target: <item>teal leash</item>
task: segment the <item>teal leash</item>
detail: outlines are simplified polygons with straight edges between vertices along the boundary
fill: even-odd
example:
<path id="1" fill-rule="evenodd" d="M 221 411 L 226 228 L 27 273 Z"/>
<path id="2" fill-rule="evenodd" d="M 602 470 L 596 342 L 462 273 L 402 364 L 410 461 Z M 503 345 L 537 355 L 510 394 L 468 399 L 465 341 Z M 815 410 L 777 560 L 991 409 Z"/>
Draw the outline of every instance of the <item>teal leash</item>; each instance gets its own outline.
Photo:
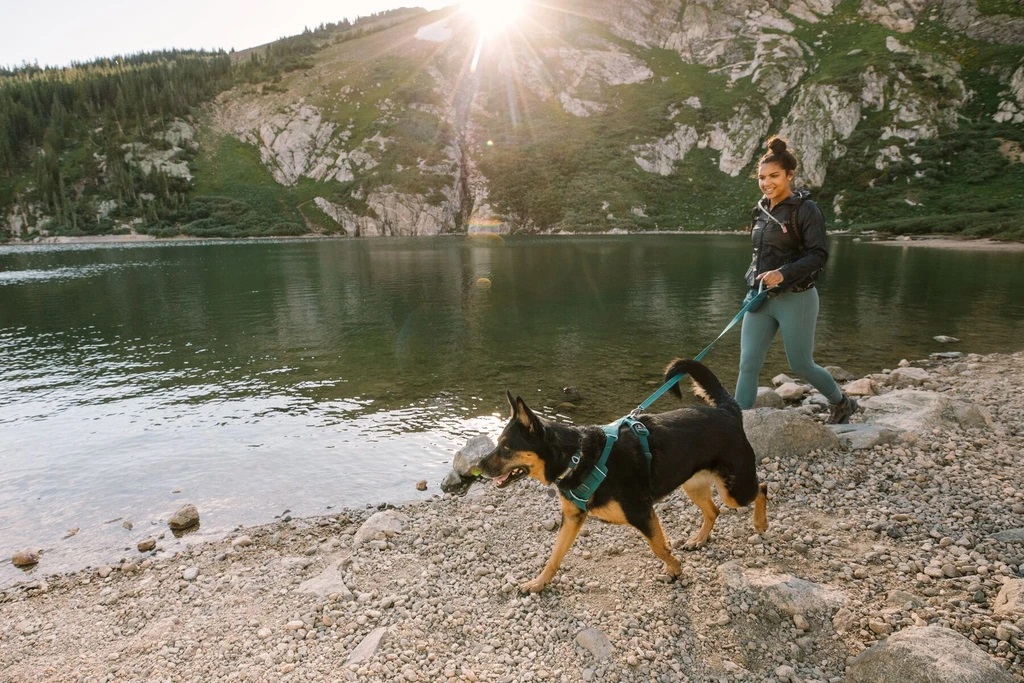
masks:
<path id="1" fill-rule="evenodd" d="M 692 360 L 700 361 L 708 354 L 718 341 L 728 333 L 743 317 L 750 309 L 755 308 L 767 297 L 769 290 L 765 290 L 762 283 L 758 293 L 745 304 L 727 325 L 720 334 L 699 353 Z M 650 396 L 640 404 L 629 415 L 634 417 L 647 409 L 682 379 L 685 373 L 679 373 L 671 378 Z"/>
<path id="2" fill-rule="evenodd" d="M 670 379 L 626 416 L 601 427 L 606 436 L 606 442 L 602 453 L 598 461 L 581 484 L 571 489 L 559 488 L 573 504 L 583 511 L 587 511 L 587 504 L 607 475 L 607 461 L 619 436 L 622 425 L 626 424 L 637 437 L 641 444 L 649 467 L 652 459 L 648 440 L 649 432 L 644 424 L 637 419 L 637 415 L 645 411 L 684 377 L 685 373 L 678 373 Z M 768 296 L 768 290 L 763 289 L 763 281 L 757 294 L 746 303 L 716 338 L 693 358 L 697 361 L 702 360 L 722 337 L 732 329 L 750 309 L 757 307 Z M 556 483 L 562 480 L 574 471 L 581 459 L 581 452 L 572 455 L 570 468 L 557 479 Z"/>

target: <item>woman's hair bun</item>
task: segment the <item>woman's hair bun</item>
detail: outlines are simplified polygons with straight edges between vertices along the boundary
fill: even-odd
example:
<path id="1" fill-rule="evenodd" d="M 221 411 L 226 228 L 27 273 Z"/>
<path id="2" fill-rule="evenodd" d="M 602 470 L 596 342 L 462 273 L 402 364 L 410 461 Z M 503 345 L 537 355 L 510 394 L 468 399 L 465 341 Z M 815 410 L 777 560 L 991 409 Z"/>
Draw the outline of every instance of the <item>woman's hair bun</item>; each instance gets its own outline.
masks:
<path id="1" fill-rule="evenodd" d="M 785 140 L 777 136 L 774 136 L 769 139 L 767 146 L 771 153 L 778 155 L 783 154 L 787 151 L 787 144 Z"/>

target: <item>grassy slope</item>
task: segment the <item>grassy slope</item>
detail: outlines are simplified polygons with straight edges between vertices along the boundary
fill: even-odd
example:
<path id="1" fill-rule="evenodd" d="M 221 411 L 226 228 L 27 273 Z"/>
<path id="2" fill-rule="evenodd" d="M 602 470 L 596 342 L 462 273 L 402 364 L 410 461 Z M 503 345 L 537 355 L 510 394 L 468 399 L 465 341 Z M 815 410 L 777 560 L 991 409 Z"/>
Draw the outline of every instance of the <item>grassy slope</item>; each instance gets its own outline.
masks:
<path id="1" fill-rule="evenodd" d="M 274 211 L 288 220 L 302 221 L 310 231 L 329 234 L 339 231 L 339 227 L 312 202 L 318 196 L 362 214 L 368 210 L 365 200 L 353 196 L 360 186 L 364 195 L 386 185 L 402 193 L 421 194 L 437 204 L 442 200 L 441 188 L 448 183 L 447 177 L 419 172 L 417 164 L 433 165 L 445 160 L 444 147 L 451 142 L 453 132 L 435 117 L 407 106 L 412 103 L 445 105 L 423 67 L 425 57 L 422 42 L 408 40 L 418 27 L 429 20 L 418 16 L 389 29 L 325 47 L 310 59 L 310 68 L 288 72 L 265 96 L 270 106 L 281 108 L 303 99 L 321 110 L 325 120 L 336 124 L 335 135 L 351 134 L 344 146 L 349 150 L 378 134 L 392 141 L 382 152 L 376 143 L 368 143 L 368 148 L 380 164 L 347 183 L 302 178 L 294 188 L 279 185 L 259 160 L 257 150 L 207 128 L 204 150 L 196 169 L 196 197 L 225 197 L 248 203 L 260 211 Z"/>

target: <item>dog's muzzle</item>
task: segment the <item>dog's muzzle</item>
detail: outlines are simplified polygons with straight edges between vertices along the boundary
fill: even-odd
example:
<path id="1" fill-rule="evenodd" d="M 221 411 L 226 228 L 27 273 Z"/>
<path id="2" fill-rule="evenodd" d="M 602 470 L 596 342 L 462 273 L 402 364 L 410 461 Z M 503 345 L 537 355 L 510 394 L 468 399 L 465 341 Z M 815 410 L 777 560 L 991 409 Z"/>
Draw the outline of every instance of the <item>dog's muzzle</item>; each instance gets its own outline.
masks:
<path id="1" fill-rule="evenodd" d="M 502 475 L 492 478 L 493 485 L 499 488 L 503 488 L 514 482 L 526 477 L 529 473 L 528 469 L 518 465 Z"/>

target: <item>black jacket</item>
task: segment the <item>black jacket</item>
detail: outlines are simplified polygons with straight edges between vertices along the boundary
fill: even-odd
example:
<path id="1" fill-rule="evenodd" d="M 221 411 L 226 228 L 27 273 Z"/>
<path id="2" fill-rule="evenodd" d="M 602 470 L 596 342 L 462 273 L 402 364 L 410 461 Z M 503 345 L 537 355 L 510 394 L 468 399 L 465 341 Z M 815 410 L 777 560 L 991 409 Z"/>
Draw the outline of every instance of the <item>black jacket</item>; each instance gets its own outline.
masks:
<path id="1" fill-rule="evenodd" d="M 819 207 L 809 197 L 809 192 L 799 190 L 769 211 L 775 220 L 768 218 L 759 206 L 767 210 L 769 203 L 765 197 L 753 208 L 751 230 L 753 249 L 753 258 L 744 278 L 749 286 L 755 288 L 759 285 L 755 276 L 778 268 L 784 278 L 778 289 L 782 291 L 802 291 L 813 287 L 817 275 L 824 266 L 828 258 L 824 217 Z"/>

